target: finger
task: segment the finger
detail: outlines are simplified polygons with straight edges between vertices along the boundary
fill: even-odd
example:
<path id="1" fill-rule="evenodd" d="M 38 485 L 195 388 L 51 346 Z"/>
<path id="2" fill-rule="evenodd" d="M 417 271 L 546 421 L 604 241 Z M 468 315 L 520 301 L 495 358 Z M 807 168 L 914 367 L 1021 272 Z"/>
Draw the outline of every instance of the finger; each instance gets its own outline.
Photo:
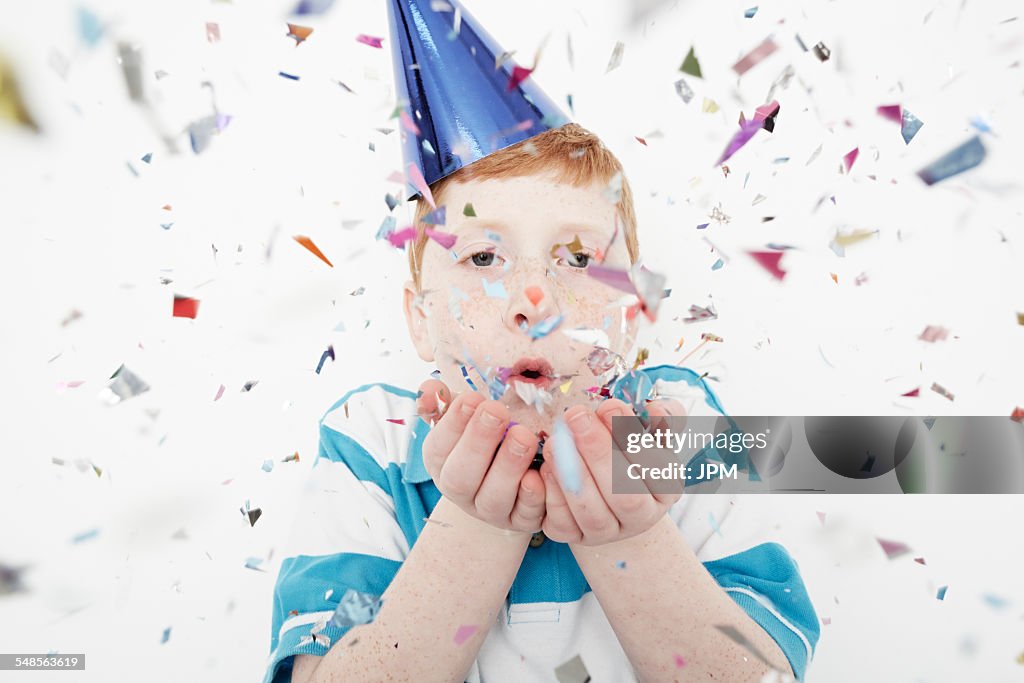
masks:
<path id="1" fill-rule="evenodd" d="M 510 521 L 513 528 L 535 532 L 541 529 L 544 521 L 546 488 L 543 479 L 538 471 L 527 469 L 520 482 L 518 494 L 514 507 L 510 516 Z"/>
<path id="2" fill-rule="evenodd" d="M 474 505 L 477 511 L 490 520 L 509 522 L 511 513 L 517 499 L 519 484 L 530 464 L 537 449 L 538 437 L 525 427 L 517 424 L 509 428 L 476 494 Z"/>
<path id="3" fill-rule="evenodd" d="M 673 399 L 657 399 L 648 403 L 647 407 L 650 419 L 650 430 L 669 430 L 677 433 L 682 431 L 685 427 L 685 410 L 679 402 Z M 686 481 L 681 479 L 669 480 L 652 480 L 648 483 L 653 495 L 661 505 L 668 506 L 673 504 L 681 497 Z M 649 456 L 644 458 L 644 464 L 656 468 L 663 468 L 673 463 L 678 463 L 685 466 L 684 458 L 677 454 L 672 447 L 652 451 Z M 683 420 L 672 420 L 674 427 L 669 427 L 667 417 L 683 418 Z"/>
<path id="4" fill-rule="evenodd" d="M 424 465 L 431 477 L 437 483 L 444 463 L 465 431 L 470 419 L 475 413 L 477 406 L 485 400 L 482 396 L 474 392 L 467 392 L 456 397 L 442 418 L 429 431 L 423 442 L 422 451 Z"/>
<path id="5" fill-rule="evenodd" d="M 620 524 L 606 503 L 590 471 L 587 463 L 576 453 L 554 454 L 554 439 L 545 442 L 545 459 L 550 458 L 553 464 L 557 457 L 580 457 L 578 491 L 570 491 L 565 499 L 578 527 L 589 542 L 598 543 L 616 536 L 620 530 Z M 565 419 L 576 444 L 582 439 L 594 439 L 602 430 L 607 436 L 607 431 L 602 428 L 594 413 L 584 406 L 578 405 L 566 412 Z M 567 486 L 578 483 L 562 481 L 558 466 L 554 468 L 561 489 L 566 490 Z M 610 451 L 610 438 L 605 441 L 606 447 Z"/>
<path id="6" fill-rule="evenodd" d="M 651 494 L 646 485 L 635 487 L 636 492 L 614 492 L 614 472 L 624 474 L 630 464 L 620 449 L 613 448 L 612 435 L 604 421 L 595 415 L 590 428 L 585 430 L 570 418 L 570 426 L 574 431 L 576 447 L 607 507 L 615 518 L 621 530 L 630 531 L 647 528 L 650 522 L 659 511 L 658 502 Z M 604 411 L 608 422 L 613 415 L 629 408 L 623 405 L 614 405 Z M 567 417 L 579 414 L 575 406 L 566 413 Z"/>
<path id="7" fill-rule="evenodd" d="M 462 507 L 471 506 L 494 457 L 509 421 L 508 408 L 496 400 L 483 400 L 478 404 L 463 433 L 441 467 L 439 487 L 444 494 Z M 459 411 L 464 411 L 464 405 Z"/>
<path id="8" fill-rule="evenodd" d="M 541 467 L 540 473 L 543 477 L 545 496 L 545 510 L 542 528 L 544 534 L 553 540 L 565 543 L 577 542 L 583 539 L 583 534 L 576 522 L 569 507 L 565 496 L 554 475 L 554 468 L 550 461 L 546 461 Z"/>
<path id="9" fill-rule="evenodd" d="M 444 413 L 451 401 L 452 395 L 450 389 L 440 380 L 431 378 L 425 381 L 420 385 L 416 403 L 417 414 L 424 418 L 432 426 Z"/>

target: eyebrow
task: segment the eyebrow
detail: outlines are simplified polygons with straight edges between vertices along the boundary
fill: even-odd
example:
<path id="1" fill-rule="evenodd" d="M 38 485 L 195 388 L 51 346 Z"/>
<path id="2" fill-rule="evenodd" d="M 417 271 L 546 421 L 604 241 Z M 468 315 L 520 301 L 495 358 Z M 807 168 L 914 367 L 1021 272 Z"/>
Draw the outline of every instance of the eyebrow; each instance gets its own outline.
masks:
<path id="1" fill-rule="evenodd" d="M 599 247 L 603 247 L 612 237 L 612 233 L 592 224 L 570 222 L 559 225 L 557 229 L 557 234 L 566 236 L 570 242 L 574 235 L 579 235 L 581 239 L 589 237 L 597 242 Z M 497 219 L 491 219 L 478 216 L 467 218 L 451 229 L 451 233 L 458 234 L 468 231 L 491 231 L 502 234 L 511 234 L 512 228 L 506 223 Z"/>

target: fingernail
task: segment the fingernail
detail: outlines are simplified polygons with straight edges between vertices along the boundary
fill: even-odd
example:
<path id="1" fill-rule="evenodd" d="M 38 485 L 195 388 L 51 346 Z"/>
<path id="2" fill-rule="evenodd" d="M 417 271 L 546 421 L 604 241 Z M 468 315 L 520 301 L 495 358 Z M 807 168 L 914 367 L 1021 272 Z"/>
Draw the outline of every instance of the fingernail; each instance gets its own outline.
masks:
<path id="1" fill-rule="evenodd" d="M 528 451 L 528 447 L 520 442 L 513 438 L 509 443 L 509 450 L 514 456 L 522 458 Z"/>
<path id="2" fill-rule="evenodd" d="M 528 494 L 530 494 L 534 493 L 533 489 L 529 488 L 525 483 L 526 482 L 521 482 L 521 486 L 522 490 Z"/>
<path id="3" fill-rule="evenodd" d="M 569 424 L 574 431 L 580 434 L 587 432 L 592 424 L 592 414 L 587 410 L 582 410 L 570 418 Z"/>
<path id="4" fill-rule="evenodd" d="M 502 422 L 501 418 L 485 410 L 482 414 L 480 418 L 482 425 L 490 429 L 498 427 Z"/>
<path id="5" fill-rule="evenodd" d="M 475 412 L 476 407 L 471 404 L 467 402 L 462 404 L 461 409 L 461 414 L 467 418 L 472 417 Z"/>

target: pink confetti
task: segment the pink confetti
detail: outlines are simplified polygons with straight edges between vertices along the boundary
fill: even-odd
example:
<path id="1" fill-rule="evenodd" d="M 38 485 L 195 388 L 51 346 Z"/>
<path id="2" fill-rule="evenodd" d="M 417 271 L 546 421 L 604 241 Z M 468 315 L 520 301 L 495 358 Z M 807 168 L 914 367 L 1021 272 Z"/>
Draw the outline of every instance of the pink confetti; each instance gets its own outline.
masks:
<path id="1" fill-rule="evenodd" d="M 456 645 L 462 645 L 478 631 L 478 625 L 460 625 L 454 636 L 454 641 Z"/>
<path id="2" fill-rule="evenodd" d="M 731 67 L 738 75 L 742 75 L 761 61 L 775 52 L 778 48 L 770 36 Z"/>
<path id="3" fill-rule="evenodd" d="M 900 125 L 902 122 L 902 109 L 901 105 L 882 105 L 877 107 L 877 112 L 880 116 Z"/>
<path id="4" fill-rule="evenodd" d="M 399 171 L 394 171 L 387 177 L 387 181 L 399 184 L 405 184 L 405 179 Z"/>
<path id="5" fill-rule="evenodd" d="M 941 341 L 946 339 L 948 335 L 948 330 L 940 326 L 936 326 L 928 325 L 918 338 L 922 340 L 933 343 L 937 341 Z"/>
<path id="6" fill-rule="evenodd" d="M 825 524 L 826 514 L 826 513 L 818 511 L 816 511 L 816 514 L 819 519 L 820 523 L 823 525 Z"/>
<path id="7" fill-rule="evenodd" d="M 428 202 L 433 209 L 436 209 L 437 207 L 429 187 L 426 182 L 420 170 L 415 163 L 410 162 L 407 167 L 407 172 L 409 180 L 414 187 Z"/>
<path id="8" fill-rule="evenodd" d="M 686 663 L 683 657 L 678 654 L 673 654 L 674 659 L 676 668 L 681 668 L 685 667 Z"/>
<path id="9" fill-rule="evenodd" d="M 386 418 L 386 420 L 390 423 L 401 425 L 405 425 L 405 420 L 402 418 L 396 418 L 398 419 L 390 418 Z"/>
<path id="10" fill-rule="evenodd" d="M 414 135 L 419 136 L 420 134 L 420 130 L 416 124 L 405 110 L 401 110 L 399 118 L 402 126 L 408 131 Z"/>
<path id="11" fill-rule="evenodd" d="M 382 42 L 383 38 L 370 36 L 363 34 L 359 34 L 356 38 L 357 42 L 379 49 L 382 48 Z"/>
<path id="12" fill-rule="evenodd" d="M 849 173 L 851 169 L 859 154 L 859 147 L 855 148 L 846 154 L 843 158 L 844 167 L 847 173 Z"/>
<path id="13" fill-rule="evenodd" d="M 902 397 L 919 397 L 920 386 L 919 387 L 905 393 L 901 394 Z"/>
<path id="14" fill-rule="evenodd" d="M 58 393 L 62 393 L 70 388 L 75 388 L 82 385 L 84 382 L 84 380 L 71 380 L 73 381 L 65 382 L 61 381 L 56 384 L 55 388 Z"/>
<path id="15" fill-rule="evenodd" d="M 214 401 L 215 401 L 219 400 L 222 396 L 225 390 L 225 385 L 221 384 L 215 396 Z"/>
<path id="16" fill-rule="evenodd" d="M 921 557 L 913 558 L 915 562 L 922 565 L 926 565 L 926 563 L 925 558 Z"/>
<path id="17" fill-rule="evenodd" d="M 784 252 L 746 252 L 753 258 L 764 268 L 779 280 L 783 280 L 787 272 L 781 269 L 779 264 Z"/>
<path id="18" fill-rule="evenodd" d="M 451 249 L 454 245 L 457 239 L 456 235 L 449 233 L 442 232 L 428 228 L 425 231 L 428 237 L 433 240 L 446 249 Z"/>
<path id="19" fill-rule="evenodd" d="M 405 243 L 415 238 L 416 234 L 416 229 L 410 226 L 398 231 L 393 232 L 387 235 L 387 238 L 390 243 L 397 248 L 404 248 Z"/>
<path id="20" fill-rule="evenodd" d="M 757 119 L 741 123 L 740 130 L 735 133 L 715 165 L 718 166 L 727 160 L 749 141 L 763 126 L 763 120 L 755 120 Z"/>
<path id="21" fill-rule="evenodd" d="M 901 542 L 888 540 L 876 537 L 876 540 L 880 545 L 890 560 L 900 556 L 909 552 L 910 548 L 905 544 Z"/>
<path id="22" fill-rule="evenodd" d="M 823 625 L 827 625 L 826 626 L 831 624 L 831 618 L 829 617 L 821 617 Z"/>

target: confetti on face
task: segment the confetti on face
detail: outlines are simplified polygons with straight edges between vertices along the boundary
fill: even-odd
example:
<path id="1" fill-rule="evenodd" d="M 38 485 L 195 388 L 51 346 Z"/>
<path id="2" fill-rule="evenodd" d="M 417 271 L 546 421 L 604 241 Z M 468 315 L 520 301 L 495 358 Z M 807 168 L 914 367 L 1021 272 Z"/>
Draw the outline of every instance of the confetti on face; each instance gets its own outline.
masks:
<path id="1" fill-rule="evenodd" d="M 476 217 L 477 215 L 471 202 L 467 202 L 464 207 L 463 211 L 463 215 L 469 217 Z"/>
<path id="2" fill-rule="evenodd" d="M 679 70 L 684 73 L 698 78 L 702 78 L 701 69 L 693 47 L 691 46 L 680 67 Z"/>
<path id="3" fill-rule="evenodd" d="M 445 249 L 451 249 L 457 241 L 457 236 L 450 233 L 446 233 L 427 228 L 425 232 L 429 238 L 433 240 Z"/>
<path id="4" fill-rule="evenodd" d="M 508 295 L 503 283 L 500 279 L 490 283 L 486 278 L 481 278 L 483 289 L 486 296 L 501 299 L 508 299 Z"/>
<path id="5" fill-rule="evenodd" d="M 529 286 L 525 288 L 524 293 L 533 306 L 537 306 L 544 297 L 543 291 L 539 287 L 533 286 Z"/>
<path id="6" fill-rule="evenodd" d="M 945 155 L 941 157 L 917 172 L 918 177 L 929 186 L 978 166 L 985 159 L 987 152 L 979 136 L 975 136 Z"/>
<path id="7" fill-rule="evenodd" d="M 528 327 L 524 322 L 521 327 L 531 339 L 536 340 L 544 337 L 550 334 L 558 328 L 564 318 L 562 314 L 558 314 L 544 319 L 540 321 L 531 327 Z"/>
<path id="8" fill-rule="evenodd" d="M 444 205 L 432 211 L 426 215 L 421 219 L 421 222 L 431 225 L 445 225 L 446 221 L 446 206 Z"/>
<path id="9" fill-rule="evenodd" d="M 313 254 L 319 258 L 329 266 L 333 268 L 333 265 L 313 242 L 309 237 L 299 235 L 292 238 Z"/>

